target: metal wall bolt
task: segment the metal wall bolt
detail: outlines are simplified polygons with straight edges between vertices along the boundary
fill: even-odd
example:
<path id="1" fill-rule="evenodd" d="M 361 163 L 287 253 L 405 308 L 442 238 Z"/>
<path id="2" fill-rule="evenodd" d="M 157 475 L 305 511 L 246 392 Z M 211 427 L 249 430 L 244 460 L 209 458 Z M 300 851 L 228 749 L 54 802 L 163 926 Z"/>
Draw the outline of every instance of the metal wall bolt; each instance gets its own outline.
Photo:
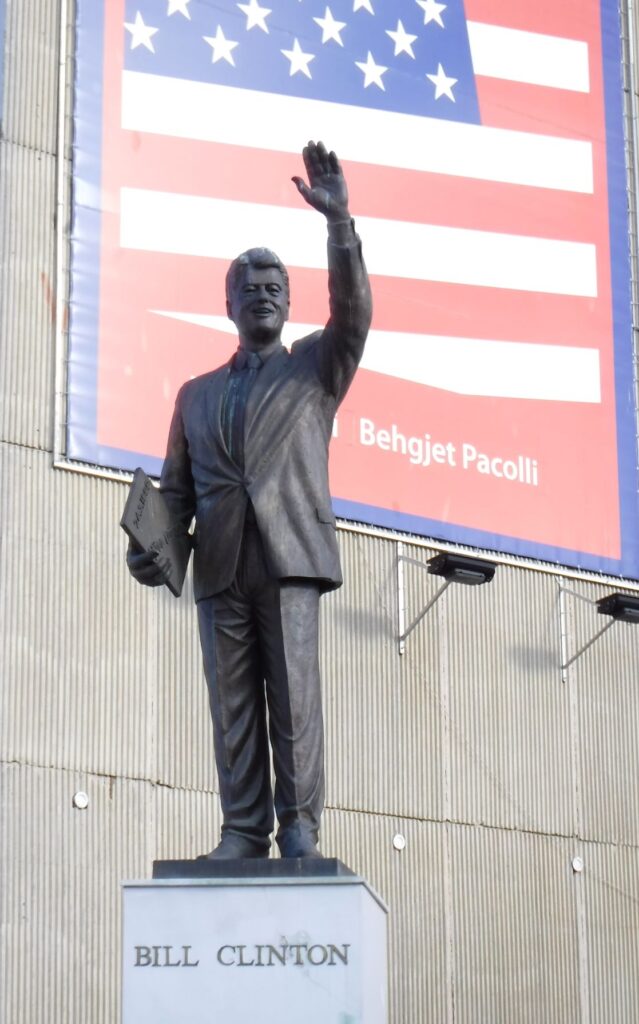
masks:
<path id="1" fill-rule="evenodd" d="M 83 791 L 78 791 L 73 795 L 72 802 L 74 807 L 78 809 L 83 810 L 87 808 L 89 803 L 89 798 L 87 793 Z"/>
<path id="2" fill-rule="evenodd" d="M 583 871 L 584 865 L 582 858 L 578 856 L 572 858 L 571 865 L 574 873 L 580 873 Z"/>
<path id="3" fill-rule="evenodd" d="M 393 838 L 392 842 L 394 849 L 400 852 L 403 851 L 406 845 L 406 841 L 405 837 L 401 834 L 397 832 Z"/>

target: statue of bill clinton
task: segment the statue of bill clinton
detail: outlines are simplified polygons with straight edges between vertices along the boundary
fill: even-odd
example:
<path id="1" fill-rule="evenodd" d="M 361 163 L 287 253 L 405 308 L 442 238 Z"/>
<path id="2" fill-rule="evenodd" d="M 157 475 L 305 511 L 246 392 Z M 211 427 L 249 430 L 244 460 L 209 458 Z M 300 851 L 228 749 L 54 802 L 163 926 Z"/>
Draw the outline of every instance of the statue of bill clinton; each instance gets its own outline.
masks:
<path id="1" fill-rule="evenodd" d="M 210 702 L 223 818 L 221 841 L 208 858 L 268 857 L 275 810 L 279 825 L 276 839 L 283 857 L 318 857 L 319 824 L 324 802 L 323 726 L 318 658 L 318 612 L 321 593 L 341 586 L 342 579 L 328 484 L 328 448 L 336 409 L 345 395 L 360 361 L 371 318 L 371 296 L 359 240 L 349 213 L 346 181 L 336 155 L 311 141 L 302 153 L 309 181 L 292 178 L 303 199 L 327 219 L 330 316 L 325 328 L 296 342 L 289 351 L 281 343 L 281 331 L 289 313 L 289 277 L 278 257 L 267 249 L 252 249 L 235 258 L 226 277 L 226 309 L 239 334 L 239 348 L 229 363 L 184 384 L 178 394 L 159 486 L 170 509 L 188 529 L 194 516 L 194 588 L 203 658 Z M 166 580 L 163 562 L 130 545 L 126 560 L 134 579 L 152 587 Z M 269 734 L 273 757 L 275 788 L 270 790 Z"/>

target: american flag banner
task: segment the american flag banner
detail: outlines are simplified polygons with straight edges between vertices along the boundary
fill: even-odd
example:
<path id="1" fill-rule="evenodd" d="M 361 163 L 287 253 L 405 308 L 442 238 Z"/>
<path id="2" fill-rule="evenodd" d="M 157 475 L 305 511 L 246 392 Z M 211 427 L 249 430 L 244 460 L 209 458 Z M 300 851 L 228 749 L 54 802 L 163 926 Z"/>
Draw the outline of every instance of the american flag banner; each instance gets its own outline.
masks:
<path id="1" fill-rule="evenodd" d="M 230 260 L 246 248 L 264 245 L 275 250 L 291 271 L 291 318 L 284 337 L 286 345 L 322 325 L 327 317 L 326 230 L 323 218 L 304 204 L 290 178 L 304 172 L 300 152 L 308 139 L 322 139 L 341 158 L 372 284 L 375 316 L 362 365 L 338 414 L 331 449 L 331 485 L 337 515 L 363 523 L 639 579 L 639 515 L 619 18 L 615 0 L 175 0 L 78 0 L 67 455 L 100 466 L 159 472 L 176 391 L 185 380 L 226 362 L 237 345 L 235 327 L 226 317 L 224 279 Z"/>

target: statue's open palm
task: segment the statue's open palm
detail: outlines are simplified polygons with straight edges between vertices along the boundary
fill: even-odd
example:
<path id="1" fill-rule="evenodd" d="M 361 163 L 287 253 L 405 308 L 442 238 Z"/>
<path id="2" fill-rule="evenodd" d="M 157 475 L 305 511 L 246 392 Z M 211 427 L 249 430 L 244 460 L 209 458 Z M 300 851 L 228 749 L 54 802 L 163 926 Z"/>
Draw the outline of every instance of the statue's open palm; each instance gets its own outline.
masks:
<path id="1" fill-rule="evenodd" d="M 303 151 L 303 157 L 309 181 L 308 185 L 300 178 L 296 176 L 292 179 L 306 202 L 325 215 L 330 222 L 349 219 L 347 185 L 337 156 L 333 151 L 329 152 L 321 141 L 316 143 L 310 141 Z"/>

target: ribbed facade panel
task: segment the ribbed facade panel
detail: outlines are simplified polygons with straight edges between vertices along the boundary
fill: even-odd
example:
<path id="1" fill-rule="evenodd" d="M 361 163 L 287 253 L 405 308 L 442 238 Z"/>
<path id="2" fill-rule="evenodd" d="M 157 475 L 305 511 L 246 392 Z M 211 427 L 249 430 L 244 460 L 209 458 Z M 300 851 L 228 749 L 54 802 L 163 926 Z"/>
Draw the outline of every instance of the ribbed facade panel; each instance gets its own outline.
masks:
<path id="1" fill-rule="evenodd" d="M 192 857 L 211 848 L 210 838 L 220 825 L 211 795 L 170 789 L 146 783 L 22 765 L 3 765 L 0 769 L 1 814 L 0 877 L 2 884 L 3 943 L 0 952 L 0 1020 L 13 1024 L 37 1024 L 87 1021 L 91 1024 L 111 1024 L 119 1019 L 120 981 L 120 887 L 123 880 L 151 878 L 153 859 Z M 73 795 L 80 790 L 87 794 L 89 802 L 85 811 L 73 807 Z"/>
<path id="2" fill-rule="evenodd" d="M 183 790 L 157 785 L 154 789 L 154 834 L 152 859 L 192 859 L 213 849 L 218 844 L 222 822 L 218 798 L 214 793 Z M 150 864 L 144 877 L 149 877 L 151 870 Z"/>
<path id="3" fill-rule="evenodd" d="M 446 875 L 444 826 L 423 822 L 397 821 L 387 816 L 329 811 L 325 818 L 325 850 L 330 855 L 336 856 L 368 881 L 389 907 L 388 926 L 389 950 L 389 1024 L 430 1024 L 452 1024 L 450 990 L 448 975 L 450 937 L 446 923 Z M 406 844 L 401 853 L 393 848 L 393 836 L 402 834 Z"/>
<path id="4" fill-rule="evenodd" d="M 0 671 L 7 684 L 0 692 L 0 736 L 4 753 L 10 760 L 147 779 L 182 788 L 213 791 L 216 785 L 211 729 L 190 580 L 180 601 L 165 591 L 140 587 L 130 578 L 125 565 L 126 537 L 118 525 L 127 490 L 124 484 L 52 470 L 49 454 L 0 443 L 0 503 L 3 525 L 0 602 L 3 640 L 0 652 Z"/>
<path id="5" fill-rule="evenodd" d="M 54 234 L 55 202 L 55 157 L 3 140 L 0 144 L 0 352 L 0 439 L 36 448 L 51 449 L 55 318 Z M 20 8 L 22 4 L 13 4 L 9 10 Z"/>
<path id="6" fill-rule="evenodd" d="M 4 444 L 0 445 L 3 532 L 0 577 L 2 640 L 0 647 L 0 735 L 4 759 L 130 777 L 154 777 L 157 737 L 154 665 L 164 644 L 153 607 L 171 595 L 156 595 L 134 585 L 124 566 L 125 538 L 118 524 L 125 491 L 122 485 L 52 470 L 48 454 Z"/>
<path id="7" fill-rule="evenodd" d="M 397 548 L 396 543 L 340 531 L 339 536 L 345 581 L 343 589 L 322 599 L 321 652 L 327 747 L 327 798 L 329 805 L 425 818 L 437 818 L 441 810 L 439 763 L 441 711 L 437 687 L 438 682 L 436 629 L 431 622 L 414 634 L 403 657 L 398 654 L 398 621 Z M 414 586 L 409 578 L 407 586 L 411 607 L 418 607 L 430 578 L 416 570 Z"/>
<path id="8" fill-rule="evenodd" d="M 0 1019 L 8 1024 L 37 1024 L 84 1021 L 103 1024 L 118 1020 L 120 979 L 119 950 L 120 905 L 119 892 L 121 879 L 143 876 L 150 855 L 147 830 L 152 811 L 150 786 L 75 773 L 11 765 L 0 769 L 4 821 L 0 841 L 3 902 L 2 983 L 0 987 Z M 72 806 L 73 796 L 79 789 L 89 795 L 88 809 L 81 811 Z"/>
<path id="9" fill-rule="evenodd" d="M 454 992 L 456 1024 L 473 1024 L 498 1022 L 574 1024 L 587 1021 L 581 1015 L 575 886 L 578 880 L 571 869 L 572 841 L 511 831 L 455 826 L 450 828 L 454 929 Z M 620 1024 L 615 1017 L 606 1020 Z"/>
<path id="10" fill-rule="evenodd" d="M 453 585 L 441 599 L 446 612 L 442 627 L 442 644 L 446 642 L 450 697 L 451 818 L 458 820 L 535 831 L 569 834 L 573 831 L 570 712 L 568 694 L 561 681 L 560 634 L 556 585 L 549 576 L 498 566 L 493 582 L 476 587 Z"/>
<path id="11" fill-rule="evenodd" d="M 591 1021 L 600 1024 L 611 1022 L 632 1022 L 636 1020 L 639 1003 L 639 858 L 639 850 L 598 844 L 584 844 L 584 862 L 583 883 L 585 890 L 587 933 L 587 954 L 589 970 L 589 1000 Z"/>
<path id="12" fill-rule="evenodd" d="M 568 679 L 575 696 L 580 798 L 579 832 L 584 838 L 616 843 L 639 845 L 639 817 L 637 813 L 639 778 L 639 756 L 637 742 L 639 731 L 639 646 L 636 626 L 615 621 L 608 630 L 568 668 Z M 567 650 L 574 654 L 597 634 L 611 619 L 598 613 L 595 606 L 566 593 L 564 597 L 570 633 Z M 570 589 L 592 600 L 605 596 L 610 590 L 576 583 Z"/>
<path id="13" fill-rule="evenodd" d="M 56 148 L 60 19 L 60 0 L 8 0 L 5 11 L 5 43 L 3 109 L 2 113 L 3 137 L 20 146 L 43 153 L 55 154 Z"/>

